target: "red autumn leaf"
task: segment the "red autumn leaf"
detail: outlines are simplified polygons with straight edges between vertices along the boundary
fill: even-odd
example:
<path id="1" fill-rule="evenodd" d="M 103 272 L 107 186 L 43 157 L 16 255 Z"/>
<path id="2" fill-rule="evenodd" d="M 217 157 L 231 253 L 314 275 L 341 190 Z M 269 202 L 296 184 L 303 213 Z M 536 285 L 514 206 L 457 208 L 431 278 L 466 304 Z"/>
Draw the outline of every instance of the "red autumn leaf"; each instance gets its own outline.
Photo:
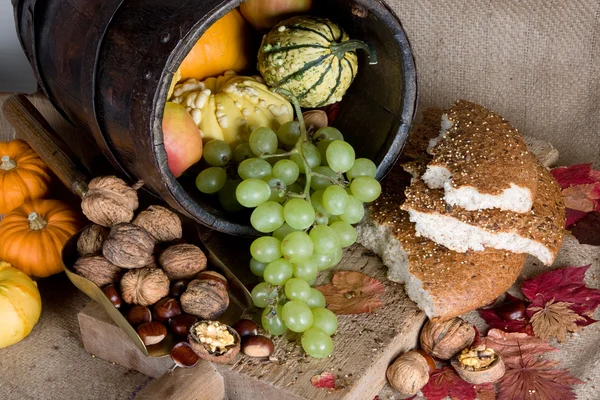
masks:
<path id="1" fill-rule="evenodd" d="M 424 397 L 428 400 L 441 400 L 448 396 L 454 400 L 475 400 L 477 395 L 474 385 L 468 383 L 461 379 L 452 367 L 447 366 L 440 369 L 436 369 L 430 374 L 430 378 L 428 382 L 421 390 Z"/>
<path id="2" fill-rule="evenodd" d="M 335 380 L 335 376 L 330 372 L 325 371 L 318 375 L 314 375 L 310 380 L 312 385 L 317 388 L 328 388 L 333 389 L 336 387 Z"/>
<path id="3" fill-rule="evenodd" d="M 487 383 L 483 384 L 475 385 L 476 395 L 477 400 L 495 400 L 496 398 L 496 392 L 493 383 Z"/>
<path id="4" fill-rule="evenodd" d="M 491 329 L 485 338 L 481 338 L 481 343 L 487 347 L 493 349 L 501 355 L 505 364 L 509 362 L 521 360 L 523 354 L 530 356 L 554 351 L 558 351 L 558 349 L 548 344 L 548 342 L 534 336 L 530 336 L 524 333 L 507 333 L 497 329 Z"/>
<path id="5" fill-rule="evenodd" d="M 529 319 L 527 318 L 520 320 L 511 320 L 507 321 L 498 316 L 495 309 L 491 308 L 492 309 L 482 309 L 478 310 L 481 317 L 486 323 L 490 329 L 496 329 L 501 330 L 505 332 L 517 332 L 524 333 L 528 335 L 534 335 L 533 330 L 529 322 Z"/>
<path id="6" fill-rule="evenodd" d="M 578 185 L 569 187 L 562 190 L 562 194 L 565 202 L 565 206 L 570 209 L 585 212 L 590 212 L 596 210 L 599 204 L 598 199 L 600 199 L 600 182 L 594 182 L 596 183 Z"/>
<path id="7" fill-rule="evenodd" d="M 591 212 L 583 215 L 574 225 L 569 228 L 571 232 L 581 244 L 585 244 L 597 246 L 600 246 L 600 212 Z"/>
<path id="8" fill-rule="evenodd" d="M 380 281 L 361 273 L 353 271 L 339 271 L 334 274 L 331 284 L 315 287 L 324 295 L 327 304 L 327 308 L 337 314 L 355 314 L 371 312 L 382 306 L 383 302 L 376 296 L 384 294 L 385 287 Z"/>
<path id="9" fill-rule="evenodd" d="M 596 178 L 596 174 L 591 174 L 591 163 L 589 164 L 581 164 L 564 167 L 560 167 L 552 169 L 551 172 L 561 188 L 564 189 L 576 185 L 589 184 L 599 181 Z"/>
<path id="10" fill-rule="evenodd" d="M 589 213 L 585 212 L 566 208 L 566 219 L 565 228 L 568 228 L 575 224 L 587 215 Z"/>

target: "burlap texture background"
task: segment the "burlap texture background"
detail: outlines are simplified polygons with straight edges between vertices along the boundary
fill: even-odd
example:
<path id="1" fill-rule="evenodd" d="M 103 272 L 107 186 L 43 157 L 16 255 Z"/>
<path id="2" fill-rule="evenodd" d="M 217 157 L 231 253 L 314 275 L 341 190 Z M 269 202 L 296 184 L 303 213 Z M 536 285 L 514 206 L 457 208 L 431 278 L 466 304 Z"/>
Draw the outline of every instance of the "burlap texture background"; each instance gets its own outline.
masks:
<path id="1" fill-rule="evenodd" d="M 492 109 L 505 117 L 523 133 L 550 141 L 560 150 L 560 165 L 591 162 L 600 167 L 600 0 L 455 0 L 387 0 L 400 18 L 412 44 L 418 70 L 420 108 L 431 106 L 446 107 L 459 97 L 473 101 Z M 40 281 L 44 304 L 42 318 L 30 336 L 18 344 L 0 351 L 0 398 L 10 400 L 37 399 L 125 399 L 148 380 L 145 376 L 91 357 L 82 349 L 76 314 L 89 301 L 62 276 Z M 553 355 L 561 360 L 561 365 L 588 383 L 576 386 L 579 399 L 597 399 L 600 382 L 600 355 L 596 345 L 600 342 L 600 324 L 596 324 L 575 335 L 560 353 Z M 578 245 L 570 238 L 554 266 L 594 264 L 587 281 L 599 288 L 600 248 Z M 37 102 L 58 130 L 68 129 L 42 101 Z M 0 141 L 12 138 L 13 132 L 5 121 L 0 117 Z M 386 391 L 381 398 L 393 398 L 392 392 Z M 525 274 L 538 267 L 531 262 Z"/>

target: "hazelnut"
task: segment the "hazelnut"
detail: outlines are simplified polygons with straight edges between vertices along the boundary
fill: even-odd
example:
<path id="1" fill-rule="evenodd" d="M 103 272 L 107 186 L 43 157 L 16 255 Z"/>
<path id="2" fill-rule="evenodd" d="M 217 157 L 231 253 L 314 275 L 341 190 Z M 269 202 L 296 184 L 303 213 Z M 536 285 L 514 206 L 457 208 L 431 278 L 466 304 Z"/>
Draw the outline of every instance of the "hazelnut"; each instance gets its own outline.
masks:
<path id="1" fill-rule="evenodd" d="M 103 244 L 102 253 L 106 258 L 114 264 L 120 267 L 130 269 L 145 267 L 153 261 L 152 253 L 154 248 L 154 239 L 144 229 L 132 224 L 122 223 L 112 227 L 110 232 Z"/>
<path id="2" fill-rule="evenodd" d="M 149 308 L 145 306 L 139 305 L 134 305 L 129 309 L 125 315 L 126 320 L 134 327 L 141 324 L 152 321 L 152 314 Z"/>
<path id="3" fill-rule="evenodd" d="M 253 336 L 258 334 L 258 325 L 253 321 L 249 319 L 241 319 L 233 325 L 232 328 L 235 329 L 242 338 L 246 336 Z"/>
<path id="4" fill-rule="evenodd" d="M 191 368 L 195 366 L 199 362 L 200 358 L 192 349 L 188 342 L 180 342 L 175 345 L 172 349 L 170 354 L 171 358 L 178 367 L 187 368 Z"/>
<path id="5" fill-rule="evenodd" d="M 153 307 L 153 313 L 154 319 L 158 322 L 166 322 L 170 319 L 178 315 L 182 312 L 179 302 L 173 298 L 166 297 L 157 302 Z"/>
<path id="6" fill-rule="evenodd" d="M 206 320 L 212 320 L 216 319 L 224 313 L 229 304 L 229 296 L 227 291 L 221 281 L 210 278 L 211 279 L 196 279 L 190 282 L 185 292 L 181 295 L 180 300 L 183 311 L 187 313 L 195 315 Z"/>
<path id="7" fill-rule="evenodd" d="M 160 268 L 142 268 L 131 270 L 124 274 L 121 280 L 121 294 L 124 301 L 130 304 L 137 304 L 146 306 L 154 304 L 164 297 L 168 295 L 169 291 L 169 279 Z"/>
<path id="8" fill-rule="evenodd" d="M 91 281 L 100 287 L 110 284 L 120 279 L 122 272 L 120 268 L 109 261 L 104 257 L 100 255 L 86 255 L 78 259 L 73 266 L 74 271 L 78 274 Z"/>
<path id="9" fill-rule="evenodd" d="M 203 251 L 195 245 L 189 244 L 177 244 L 169 247 L 159 255 L 159 262 L 165 272 L 170 279 L 192 279 L 200 272 L 207 268 L 207 259 Z"/>
<path id="10" fill-rule="evenodd" d="M 90 221 L 102 226 L 109 227 L 118 223 L 129 222 L 133 219 L 134 211 L 139 207 L 138 198 L 136 190 L 140 187 L 137 184 L 131 187 L 123 180 L 114 176 L 104 176 L 92 179 L 88 185 L 88 190 L 82 200 L 81 207 L 84 214 Z"/>
<path id="11" fill-rule="evenodd" d="M 453 318 L 453 319 L 441 322 L 429 320 L 422 329 L 420 336 L 420 340 L 421 348 L 435 357 L 445 360 L 448 360 L 465 348 L 471 345 L 475 337 L 475 330 L 472 325 L 459 318 Z"/>
<path id="12" fill-rule="evenodd" d="M 173 212 L 164 207 L 152 205 L 145 210 L 138 214 L 132 223 L 143 228 L 158 242 L 167 242 L 179 239 L 182 237 L 182 226 L 181 221 L 177 215 Z"/>
<path id="13" fill-rule="evenodd" d="M 80 256 L 97 253 L 101 251 L 103 243 L 109 233 L 109 229 L 105 227 L 95 224 L 91 224 L 84 229 L 81 233 L 78 239 L 77 244 L 77 250 Z"/>
<path id="14" fill-rule="evenodd" d="M 203 320 L 196 323 L 191 327 L 188 337 L 188 342 L 195 353 L 201 358 L 209 361 L 221 363 L 228 363 L 234 360 L 240 350 L 240 337 L 234 329 L 217 321 L 207 321 Z"/>
<path id="15" fill-rule="evenodd" d="M 171 282 L 170 292 L 169 295 L 173 297 L 180 297 L 185 291 L 190 281 L 186 280 L 176 280 Z"/>
<path id="16" fill-rule="evenodd" d="M 136 331 L 146 346 L 154 345 L 161 342 L 165 338 L 167 334 L 167 330 L 165 326 L 158 322 L 147 322 L 142 324 L 137 327 Z"/>
<path id="17" fill-rule="evenodd" d="M 108 285 L 103 287 L 102 290 L 105 295 L 111 302 L 115 308 L 120 308 L 123 302 L 121 296 L 118 291 L 114 284 L 110 284 Z"/>
<path id="18" fill-rule="evenodd" d="M 427 360 L 418 352 L 413 350 L 405 353 L 395 360 L 388 368 L 386 372 L 387 379 L 390 385 L 404 395 L 414 395 L 426 385 L 429 379 L 429 366 Z"/>
<path id="19" fill-rule="evenodd" d="M 241 351 L 245 354 L 251 357 L 268 357 L 273 353 L 274 349 L 274 345 L 271 339 L 261 335 L 255 335 L 253 336 L 247 336 L 242 339 L 241 347 Z"/>
<path id="20" fill-rule="evenodd" d="M 181 336 L 187 336 L 192 325 L 197 322 L 198 318 L 193 315 L 185 313 L 180 314 L 174 317 L 169 320 L 169 324 L 172 332 L 176 335 Z"/>
<path id="21" fill-rule="evenodd" d="M 461 378 L 467 382 L 474 384 L 492 383 L 502 378 L 505 372 L 505 366 L 500 355 L 490 348 L 486 348 L 484 344 L 475 348 L 466 348 L 457 356 L 452 359 L 451 364 Z"/>

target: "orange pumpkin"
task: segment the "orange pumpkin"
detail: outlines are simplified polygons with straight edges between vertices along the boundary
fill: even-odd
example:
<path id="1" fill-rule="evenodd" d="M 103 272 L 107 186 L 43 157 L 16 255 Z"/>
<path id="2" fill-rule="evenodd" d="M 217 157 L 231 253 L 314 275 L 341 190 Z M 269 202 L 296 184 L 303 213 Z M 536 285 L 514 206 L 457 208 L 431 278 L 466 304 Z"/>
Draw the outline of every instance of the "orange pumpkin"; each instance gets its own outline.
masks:
<path id="1" fill-rule="evenodd" d="M 0 261 L 0 321 L 2 321 L 2 327 L 0 330 L 0 349 L 19 342 L 29 334 L 39 319 L 42 307 L 41 302 L 41 297 L 37 285 L 34 281 L 21 271 L 12 267 L 8 263 Z"/>
<path id="2" fill-rule="evenodd" d="M 234 9 L 210 26 L 203 34 L 185 58 L 179 68 L 181 75 L 180 80 L 185 80 L 191 78 L 202 80 L 208 77 L 220 75 L 229 69 L 239 73 L 249 67 L 252 55 L 250 51 L 250 33 L 248 25 L 238 10 Z"/>
<path id="3" fill-rule="evenodd" d="M 26 203 L 8 213 L 0 223 L 0 259 L 10 263 L 30 276 L 39 277 L 46 277 L 63 271 L 61 252 L 65 243 L 81 226 L 79 214 L 64 202 L 57 200 L 46 200 L 38 199 Z"/>
<path id="4" fill-rule="evenodd" d="M 0 142 L 0 214 L 4 214 L 21 205 L 27 201 L 45 196 L 49 191 L 50 177 L 48 168 L 40 158 L 29 146 L 24 140 L 14 140 L 9 142 Z"/>

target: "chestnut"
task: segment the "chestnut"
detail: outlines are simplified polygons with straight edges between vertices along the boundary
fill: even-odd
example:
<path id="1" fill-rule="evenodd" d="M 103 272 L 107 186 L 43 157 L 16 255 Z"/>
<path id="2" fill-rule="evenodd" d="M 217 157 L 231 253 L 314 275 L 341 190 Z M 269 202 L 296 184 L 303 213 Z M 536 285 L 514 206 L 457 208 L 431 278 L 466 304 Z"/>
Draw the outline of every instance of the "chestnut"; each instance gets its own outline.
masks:
<path id="1" fill-rule="evenodd" d="M 158 322 L 147 322 L 140 325 L 136 330 L 143 342 L 146 346 L 150 346 L 161 342 L 167 335 L 167 331 L 166 326 Z"/>
<path id="2" fill-rule="evenodd" d="M 171 358 L 178 367 L 187 368 L 191 368 L 195 366 L 199 362 L 200 358 L 192 349 L 188 342 L 184 341 L 176 344 L 172 349 L 170 354 Z"/>
<path id="3" fill-rule="evenodd" d="M 258 334 L 258 325 L 253 321 L 249 319 L 241 319 L 233 325 L 232 328 L 237 331 L 241 338 L 247 336 L 253 336 Z"/>
<path id="4" fill-rule="evenodd" d="M 430 375 L 436 368 L 436 363 L 432 356 L 423 350 L 419 349 L 414 350 L 424 357 L 427 362 L 427 363 Z"/>
<path id="5" fill-rule="evenodd" d="M 191 326 L 196 322 L 198 318 L 193 315 L 185 313 L 180 314 L 174 317 L 169 320 L 169 324 L 172 332 L 176 335 L 181 336 L 187 336 L 189 332 Z"/>
<path id="6" fill-rule="evenodd" d="M 119 292 L 115 286 L 114 284 L 110 284 L 103 287 L 102 290 L 105 295 L 111 302 L 115 308 L 120 308 L 123 302 L 122 298 Z"/>
<path id="7" fill-rule="evenodd" d="M 526 309 L 527 307 L 524 301 L 511 295 L 507 295 L 505 302 L 493 308 L 497 315 L 505 321 L 523 320 L 526 316 Z"/>
<path id="8" fill-rule="evenodd" d="M 179 303 L 175 298 L 165 297 L 156 303 L 153 307 L 153 312 L 154 320 L 164 323 L 170 319 L 182 313 L 181 307 Z"/>
<path id="9" fill-rule="evenodd" d="M 242 339 L 241 350 L 243 353 L 251 357 L 268 357 L 273 353 L 274 349 L 274 345 L 271 339 L 261 335 L 256 335 L 252 336 L 247 336 Z"/>
<path id="10" fill-rule="evenodd" d="M 226 278 L 222 275 L 214 271 L 202 271 L 194 278 L 197 280 L 202 280 L 219 282 L 224 285 L 225 290 L 228 290 L 229 288 L 228 282 Z"/>
<path id="11" fill-rule="evenodd" d="M 127 312 L 125 316 L 127 321 L 134 327 L 141 324 L 152 321 L 152 314 L 149 308 L 145 306 L 139 305 L 133 305 Z"/>
<path id="12" fill-rule="evenodd" d="M 185 291 L 189 282 L 188 280 L 176 280 L 172 282 L 169 295 L 172 297 L 180 297 Z"/>
<path id="13" fill-rule="evenodd" d="M 228 363 L 233 361 L 240 351 L 240 345 L 241 339 L 238 333 L 232 327 L 216 321 L 201 320 L 191 326 L 188 337 L 188 341 L 193 351 L 201 358 L 210 361 L 220 363 Z"/>

